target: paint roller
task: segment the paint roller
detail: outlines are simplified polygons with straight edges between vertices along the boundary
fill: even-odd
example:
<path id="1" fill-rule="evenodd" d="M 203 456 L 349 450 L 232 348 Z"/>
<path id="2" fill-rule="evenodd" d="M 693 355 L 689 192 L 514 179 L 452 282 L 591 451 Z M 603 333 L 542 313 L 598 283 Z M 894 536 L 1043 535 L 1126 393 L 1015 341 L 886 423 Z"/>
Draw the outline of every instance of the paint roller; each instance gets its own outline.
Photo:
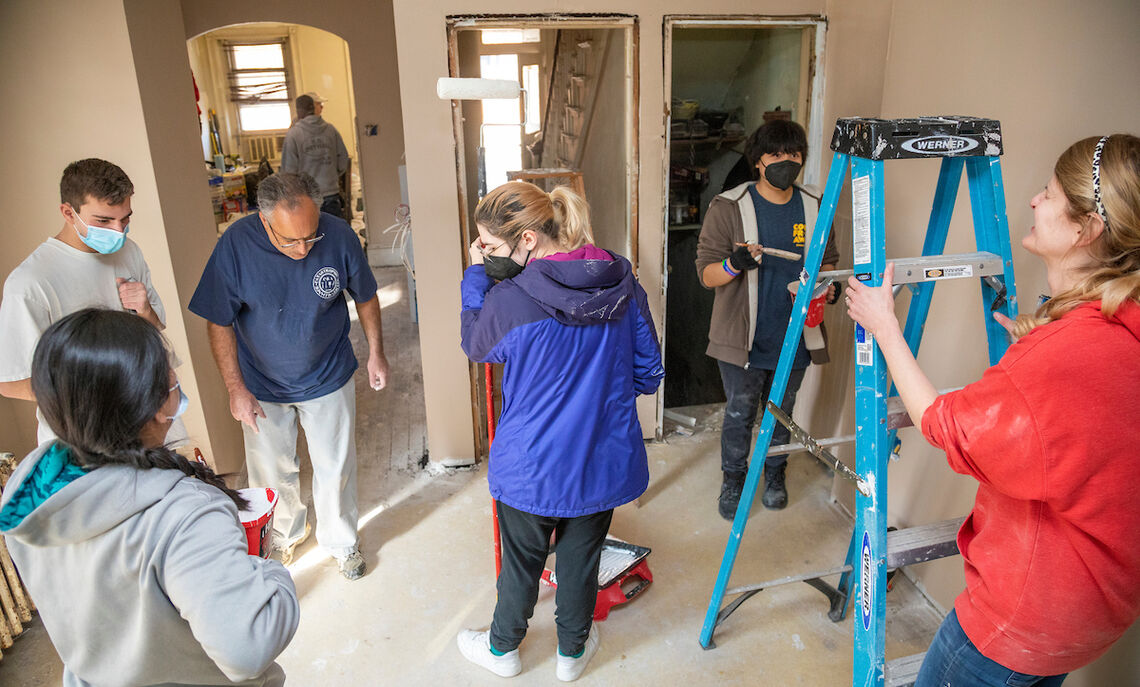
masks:
<path id="1" fill-rule="evenodd" d="M 445 100 L 470 100 L 517 99 L 522 93 L 524 111 L 522 122 L 526 122 L 526 104 L 525 91 L 518 82 L 502 79 L 467 78 L 442 77 L 437 80 L 436 92 L 439 98 Z M 477 151 L 477 176 L 478 194 L 481 199 L 487 192 L 484 137 L 484 127 L 489 126 L 522 126 L 522 124 L 490 124 L 483 123 L 480 127 L 480 139 Z"/>
<path id="2" fill-rule="evenodd" d="M 438 97 L 445 100 L 475 100 L 498 99 L 513 99 L 518 97 L 521 89 L 517 82 L 503 79 L 464 78 L 453 78 L 445 77 L 438 79 L 436 89 Z"/>

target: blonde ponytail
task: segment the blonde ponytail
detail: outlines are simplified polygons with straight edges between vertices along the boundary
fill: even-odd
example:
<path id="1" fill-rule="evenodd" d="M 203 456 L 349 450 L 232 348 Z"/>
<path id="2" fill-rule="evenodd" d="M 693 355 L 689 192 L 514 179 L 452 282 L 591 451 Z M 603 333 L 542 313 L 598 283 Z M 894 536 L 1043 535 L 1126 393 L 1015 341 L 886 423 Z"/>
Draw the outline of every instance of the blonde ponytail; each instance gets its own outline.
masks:
<path id="1" fill-rule="evenodd" d="M 558 186 L 549 193 L 550 200 L 553 208 L 555 224 L 557 228 L 557 240 L 560 246 L 569 252 L 589 243 L 594 243 L 589 218 L 589 210 L 587 202 L 573 190 L 566 186 Z"/>
<path id="2" fill-rule="evenodd" d="M 474 215 L 476 223 L 494 236 L 501 238 L 512 246 L 517 244 L 525 230 L 530 230 L 545 235 L 556 243 L 561 250 L 571 251 L 593 241 L 589 220 L 588 205 L 583 198 L 568 187 L 559 186 L 549 193 L 529 182 L 512 181 L 495 188 L 478 203 Z"/>

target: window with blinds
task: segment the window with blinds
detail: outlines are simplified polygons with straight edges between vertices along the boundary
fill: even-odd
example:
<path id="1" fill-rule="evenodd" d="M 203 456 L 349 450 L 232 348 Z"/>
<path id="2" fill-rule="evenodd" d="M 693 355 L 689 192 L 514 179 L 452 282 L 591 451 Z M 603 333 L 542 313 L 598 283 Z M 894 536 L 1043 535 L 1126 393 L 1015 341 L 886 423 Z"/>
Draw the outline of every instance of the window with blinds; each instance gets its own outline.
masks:
<path id="1" fill-rule="evenodd" d="M 290 77 L 285 58 L 287 43 L 286 39 L 271 41 L 262 41 L 255 43 L 225 42 L 229 64 L 228 79 L 230 101 L 236 105 L 240 129 L 244 132 L 274 131 L 287 129 L 291 122 L 291 111 L 289 101 Z"/>

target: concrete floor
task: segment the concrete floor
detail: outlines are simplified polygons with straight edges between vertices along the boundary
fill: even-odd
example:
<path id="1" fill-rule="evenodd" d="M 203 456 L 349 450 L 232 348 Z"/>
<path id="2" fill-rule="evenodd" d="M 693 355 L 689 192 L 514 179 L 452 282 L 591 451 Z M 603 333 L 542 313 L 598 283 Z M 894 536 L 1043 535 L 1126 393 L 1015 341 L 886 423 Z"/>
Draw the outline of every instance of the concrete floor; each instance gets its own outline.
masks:
<path id="1" fill-rule="evenodd" d="M 302 620 L 296 637 L 279 659 L 293 685 L 499 685 L 506 681 L 467 663 L 456 650 L 455 633 L 463 627 L 487 627 L 495 601 L 490 501 L 484 467 L 433 474 L 418 467 L 423 453 L 419 350 L 408 314 L 402 269 L 377 269 L 382 286 L 386 346 L 395 371 L 389 389 L 376 394 L 362 387 L 358 393 L 361 543 L 370 570 L 363 579 L 350 583 L 339 576 L 334 563 L 306 544 L 292 570 L 301 602 Z M 802 583 L 765 590 L 741 606 L 715 633 L 717 648 L 705 651 L 697 642 L 730 527 L 715 511 L 719 484 L 719 407 L 683 409 L 700 420 L 693 436 L 668 431 L 663 442 L 648 445 L 651 485 L 639 502 L 617 509 L 611 534 L 654 550 L 648 559 L 655 581 L 640 597 L 615 609 L 600 626 L 602 646 L 579 683 L 585 685 L 654 684 L 849 685 L 852 644 L 851 619 L 832 624 L 823 595 Z M 764 510 L 757 499 L 730 585 L 746 584 L 839 565 L 847 547 L 851 521 L 830 500 L 831 477 L 825 468 L 805 453 L 789 460 L 790 507 L 777 513 Z M 888 659 L 924 651 L 942 617 L 901 574 L 888 598 Z M 1 685 L 59 685 L 60 664 L 41 625 L 37 621 L 0 660 Z M 528 637 L 521 648 L 523 671 L 513 685 L 554 685 L 555 639 L 552 590 L 543 588 Z M 354 325 L 354 340 L 360 353 L 360 332 Z"/>

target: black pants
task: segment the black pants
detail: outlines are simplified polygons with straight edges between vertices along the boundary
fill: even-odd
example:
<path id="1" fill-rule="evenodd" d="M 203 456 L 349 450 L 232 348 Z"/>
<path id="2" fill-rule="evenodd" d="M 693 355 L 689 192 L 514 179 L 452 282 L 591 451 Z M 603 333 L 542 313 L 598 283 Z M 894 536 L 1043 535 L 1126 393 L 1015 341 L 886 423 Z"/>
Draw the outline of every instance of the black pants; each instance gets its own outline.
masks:
<path id="1" fill-rule="evenodd" d="M 344 204 L 340 195 L 336 194 L 324 197 L 320 209 L 320 211 L 345 219 Z"/>
<path id="2" fill-rule="evenodd" d="M 490 641 L 497 650 L 508 652 L 517 648 L 525 636 L 537 599 L 540 580 L 547 559 L 551 534 L 555 533 L 556 622 L 559 647 L 563 654 L 573 655 L 581 651 L 589 634 L 598 591 L 597 585 L 600 557 L 613 514 L 612 510 L 571 518 L 546 517 L 523 512 L 496 501 L 501 538 L 502 566 L 497 582 L 498 598 L 490 631 Z"/>
<path id="3" fill-rule="evenodd" d="M 752 432 L 761 404 L 766 405 L 776 371 L 740 367 L 722 361 L 718 362 L 726 398 L 721 440 L 722 472 L 742 477 L 748 471 L 748 460 L 753 447 Z M 796 396 L 807 369 L 792 369 L 780 408 L 791 417 Z M 777 421 L 770 446 L 775 446 L 788 443 L 790 434 L 788 429 Z M 765 466 L 775 469 L 785 467 L 787 460 L 787 454 L 767 456 Z"/>

